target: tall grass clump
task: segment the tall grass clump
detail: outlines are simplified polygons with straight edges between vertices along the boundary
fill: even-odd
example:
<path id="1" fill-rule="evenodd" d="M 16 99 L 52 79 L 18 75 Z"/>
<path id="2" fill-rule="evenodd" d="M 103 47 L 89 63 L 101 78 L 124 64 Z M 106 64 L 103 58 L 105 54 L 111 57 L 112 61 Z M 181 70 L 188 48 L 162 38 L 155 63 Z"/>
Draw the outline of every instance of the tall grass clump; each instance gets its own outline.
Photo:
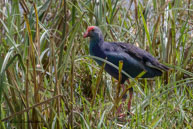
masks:
<path id="1" fill-rule="evenodd" d="M 17 0 L 11 1 L 2 1 L 0 4 L 0 99 L 0 128 L 35 129 L 89 128 L 172 128 L 176 129 L 183 128 L 191 129 L 193 126 L 193 14 L 193 0 L 84 0 L 62 0 L 58 1 L 48 0 L 33 0 L 31 1 Z M 130 79 L 131 83 L 126 85 L 134 87 L 134 97 L 132 102 L 131 115 L 122 120 L 118 119 L 114 113 L 114 108 L 119 100 L 117 96 L 117 82 L 104 71 L 104 66 L 100 67 L 93 60 L 94 57 L 89 56 L 89 39 L 83 39 L 83 33 L 89 25 L 98 25 L 102 30 L 106 41 L 122 41 L 131 43 L 149 52 L 153 55 L 161 62 L 170 67 L 170 71 L 159 77 L 152 79 Z M 126 104 L 124 104 L 123 112 L 126 112 Z"/>

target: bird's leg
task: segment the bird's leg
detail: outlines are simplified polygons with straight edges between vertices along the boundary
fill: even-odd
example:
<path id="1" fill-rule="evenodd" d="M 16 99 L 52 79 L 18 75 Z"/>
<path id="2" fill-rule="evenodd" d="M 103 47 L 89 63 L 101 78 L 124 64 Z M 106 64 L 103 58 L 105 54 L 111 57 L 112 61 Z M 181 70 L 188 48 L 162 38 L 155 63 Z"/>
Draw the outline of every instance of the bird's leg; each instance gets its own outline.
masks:
<path id="1" fill-rule="evenodd" d="M 133 94 L 133 89 L 132 86 L 129 90 L 129 95 L 128 108 L 128 114 L 130 114 L 131 105 Z"/>
<path id="2" fill-rule="evenodd" d="M 131 105 L 133 94 L 133 88 L 132 87 L 128 89 L 129 91 L 129 97 L 128 106 L 128 110 L 127 114 L 119 114 L 119 118 L 122 118 L 128 115 L 131 115 L 130 109 L 131 111 Z M 127 95 L 125 92 L 125 94 L 122 98 L 123 101 L 127 100 L 126 99 Z M 122 103 L 119 108 L 119 112 L 122 107 Z M 125 89 L 125 87 L 123 87 L 123 92 Z M 127 81 L 128 83 L 129 85 L 129 80 Z M 127 90 L 127 89 L 126 88 L 126 90 Z"/>
<path id="3" fill-rule="evenodd" d="M 127 96 L 127 94 L 124 94 L 122 98 L 122 102 L 118 108 L 117 110 L 117 114 L 121 114 L 120 113 L 122 109 L 123 104 L 126 100 Z M 121 84 L 121 86 L 124 92 L 125 88 L 124 84 Z"/>

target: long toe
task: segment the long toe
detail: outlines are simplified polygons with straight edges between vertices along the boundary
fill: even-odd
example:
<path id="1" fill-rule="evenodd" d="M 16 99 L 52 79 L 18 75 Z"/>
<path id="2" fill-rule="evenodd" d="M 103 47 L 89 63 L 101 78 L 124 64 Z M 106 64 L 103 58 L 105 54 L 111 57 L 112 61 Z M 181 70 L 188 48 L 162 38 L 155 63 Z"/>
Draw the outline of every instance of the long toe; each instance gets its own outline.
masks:
<path id="1" fill-rule="evenodd" d="M 127 111 L 127 116 L 133 116 L 134 115 L 131 111 Z"/>

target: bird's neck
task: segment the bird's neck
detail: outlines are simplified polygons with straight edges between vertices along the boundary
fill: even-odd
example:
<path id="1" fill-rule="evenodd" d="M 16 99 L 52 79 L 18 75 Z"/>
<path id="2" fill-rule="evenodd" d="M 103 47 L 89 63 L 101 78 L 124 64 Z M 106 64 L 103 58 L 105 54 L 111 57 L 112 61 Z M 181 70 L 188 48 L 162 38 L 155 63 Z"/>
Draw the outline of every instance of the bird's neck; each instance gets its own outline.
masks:
<path id="1" fill-rule="evenodd" d="M 91 56 L 94 56 L 105 59 L 105 55 L 103 50 L 103 46 L 104 40 L 102 39 L 92 39 L 92 37 L 90 41 L 89 52 Z M 100 65 L 101 65 L 103 64 L 104 63 L 96 59 L 93 59 Z"/>
<path id="2" fill-rule="evenodd" d="M 90 54 L 96 56 L 101 53 L 100 50 L 101 52 L 101 48 L 102 46 L 104 41 L 103 38 L 91 38 L 90 41 L 90 47 L 89 45 Z"/>
<path id="3" fill-rule="evenodd" d="M 90 43 L 91 43 L 98 45 L 102 45 L 100 44 L 104 42 L 104 40 L 103 36 L 98 36 L 100 37 L 91 37 L 90 39 Z"/>

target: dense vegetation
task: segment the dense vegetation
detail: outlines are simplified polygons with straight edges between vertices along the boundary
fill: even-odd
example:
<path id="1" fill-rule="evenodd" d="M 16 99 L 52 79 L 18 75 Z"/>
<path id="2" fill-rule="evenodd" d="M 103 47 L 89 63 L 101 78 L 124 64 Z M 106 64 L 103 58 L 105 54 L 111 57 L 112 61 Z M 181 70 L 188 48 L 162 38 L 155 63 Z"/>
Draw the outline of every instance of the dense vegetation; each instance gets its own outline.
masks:
<path id="1" fill-rule="evenodd" d="M 1 30 L 0 37 L 0 102 L 1 106 L 0 113 L 0 125 L 2 129 L 11 128 L 56 128 L 159 128 L 193 128 L 193 0 L 99 0 L 62 0 L 58 1 L 50 0 L 36 0 L 32 1 L 26 0 L 14 0 L 12 1 L 5 1 L 0 4 L 0 26 Z M 157 77 L 153 79 L 130 79 L 131 84 L 126 84 L 128 87 L 133 86 L 135 94 L 132 103 L 132 110 L 133 115 L 129 116 L 122 120 L 117 119 L 114 106 L 116 96 L 116 92 L 118 83 L 106 73 L 96 63 L 89 55 L 88 47 L 89 45 L 89 40 L 82 37 L 88 25 L 96 25 L 101 28 L 107 41 L 118 41 L 129 42 L 149 52 L 171 69 L 161 77 Z M 125 104 L 124 112 L 127 109 Z"/>

